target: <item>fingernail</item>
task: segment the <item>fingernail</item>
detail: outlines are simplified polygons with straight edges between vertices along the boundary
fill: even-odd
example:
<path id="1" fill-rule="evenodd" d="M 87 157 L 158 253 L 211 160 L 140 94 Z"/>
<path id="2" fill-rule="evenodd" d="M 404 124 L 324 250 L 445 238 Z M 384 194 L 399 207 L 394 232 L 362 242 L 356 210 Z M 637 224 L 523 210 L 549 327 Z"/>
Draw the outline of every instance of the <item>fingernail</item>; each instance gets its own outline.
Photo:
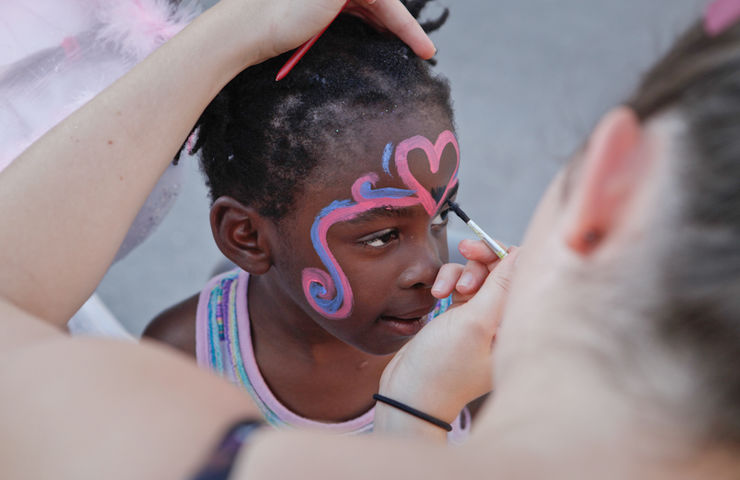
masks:
<path id="1" fill-rule="evenodd" d="M 463 275 L 458 282 L 458 286 L 461 287 L 467 288 L 472 286 L 473 278 L 471 274 L 469 273 L 464 273 Z"/>
<path id="2" fill-rule="evenodd" d="M 434 284 L 431 291 L 434 296 L 441 295 L 446 291 L 449 289 L 449 283 L 443 280 L 437 280 Z"/>

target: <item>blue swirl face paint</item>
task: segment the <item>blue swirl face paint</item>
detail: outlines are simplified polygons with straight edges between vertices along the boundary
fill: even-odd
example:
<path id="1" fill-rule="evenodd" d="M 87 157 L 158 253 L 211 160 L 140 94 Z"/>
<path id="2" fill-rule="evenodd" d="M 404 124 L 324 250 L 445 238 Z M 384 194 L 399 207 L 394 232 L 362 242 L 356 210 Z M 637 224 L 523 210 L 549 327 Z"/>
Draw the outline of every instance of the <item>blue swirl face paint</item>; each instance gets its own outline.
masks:
<path id="1" fill-rule="evenodd" d="M 327 234 L 330 227 L 337 223 L 350 220 L 370 210 L 383 207 L 402 208 L 418 204 L 418 200 L 414 197 L 415 192 L 411 190 L 392 188 L 373 189 L 373 187 L 378 178 L 376 174 L 370 173 L 358 179 L 352 186 L 353 200 L 335 201 L 319 213 L 311 227 L 311 240 L 318 255 L 328 272 L 314 268 L 303 269 L 302 280 L 304 294 L 313 308 L 325 317 L 334 319 L 345 318 L 350 315 L 353 304 L 353 297 L 349 281 L 328 247 Z"/>
<path id="2" fill-rule="evenodd" d="M 413 190 L 390 188 L 373 189 L 373 184 L 369 182 L 364 182 L 360 188 L 360 194 L 362 198 L 366 200 L 388 198 L 401 198 L 410 196 L 415 194 Z"/>
<path id="3" fill-rule="evenodd" d="M 390 169 L 390 161 L 393 151 L 393 143 L 389 142 L 384 149 L 382 160 L 382 167 L 384 171 L 387 175 L 392 176 Z"/>

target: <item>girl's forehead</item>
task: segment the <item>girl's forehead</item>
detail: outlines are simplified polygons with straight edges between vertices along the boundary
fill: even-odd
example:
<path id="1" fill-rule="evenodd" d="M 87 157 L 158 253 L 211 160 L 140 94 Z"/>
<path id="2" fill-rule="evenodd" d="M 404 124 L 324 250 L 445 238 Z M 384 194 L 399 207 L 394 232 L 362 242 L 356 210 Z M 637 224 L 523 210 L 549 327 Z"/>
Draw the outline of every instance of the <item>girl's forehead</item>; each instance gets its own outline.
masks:
<path id="1" fill-rule="evenodd" d="M 369 173 L 377 174 L 377 186 L 394 186 L 405 182 L 440 183 L 451 176 L 459 166 L 459 147 L 454 132 L 448 125 L 436 123 L 431 129 L 428 125 L 400 125 L 388 123 L 382 132 L 370 132 L 357 140 L 355 145 L 350 146 L 341 141 L 327 148 L 325 161 L 320 162 L 313 180 L 308 182 L 311 186 L 307 190 L 325 190 L 333 187 L 348 188 L 360 177 Z"/>
<path id="2" fill-rule="evenodd" d="M 360 116 L 344 124 L 338 117 L 337 123 L 324 125 L 321 131 L 313 132 L 323 138 L 323 142 L 327 151 L 338 154 L 350 151 L 356 154 L 362 153 L 370 156 L 383 151 L 385 146 L 389 143 L 397 144 L 407 138 L 417 135 L 422 135 L 433 139 L 442 131 L 447 130 L 454 131 L 452 120 L 441 108 L 431 108 L 424 109 L 402 109 L 395 113 L 384 115 Z"/>
<path id="3" fill-rule="evenodd" d="M 407 197 L 415 200 L 399 202 L 422 206 L 430 215 L 440 208 L 438 204 L 456 186 L 459 167 L 459 147 L 454 133 L 450 129 L 435 130 L 431 135 L 413 134 L 395 141 L 377 142 L 375 148 L 338 159 L 332 166 L 323 168 L 306 186 L 296 203 L 296 208 L 302 210 L 298 217 L 319 215 L 328 208 L 336 208 L 337 204 L 364 204 L 369 200 L 396 199 Z"/>

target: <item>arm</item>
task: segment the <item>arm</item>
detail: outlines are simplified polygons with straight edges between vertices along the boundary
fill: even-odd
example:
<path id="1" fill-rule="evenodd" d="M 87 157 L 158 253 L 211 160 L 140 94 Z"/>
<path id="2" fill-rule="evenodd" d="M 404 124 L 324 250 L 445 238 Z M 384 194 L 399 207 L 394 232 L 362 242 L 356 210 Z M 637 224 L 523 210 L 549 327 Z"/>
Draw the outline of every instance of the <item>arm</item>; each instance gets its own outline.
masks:
<path id="1" fill-rule="evenodd" d="M 191 362 L 161 348 L 95 339 L 70 339 L 59 328 L 92 291 L 109 264 L 133 217 L 206 104 L 230 78 L 246 66 L 300 44 L 326 24 L 343 4 L 342 0 L 223 0 L 149 58 L 38 141 L 0 175 L 0 368 L 0 445 L 0 478 L 143 478 L 184 478 L 198 465 L 225 427 L 236 419 L 258 415 L 247 396 L 224 381 L 197 369 Z M 378 0 L 371 6 L 374 16 L 428 57 L 434 49 L 419 27 L 396 0 Z"/>
<path id="2" fill-rule="evenodd" d="M 200 465 L 206 455 L 229 424 L 244 418 L 259 418 L 259 412 L 243 392 L 220 379 L 194 367 L 191 360 L 152 344 L 69 337 L 50 325 L 39 322 L 21 310 L 7 304 L 0 304 L 0 325 L 7 336 L 0 337 L 0 410 L 0 478 L 51 478 L 66 480 L 90 478 L 121 479 L 148 479 L 185 478 Z"/>
<path id="3" fill-rule="evenodd" d="M 38 317 L 62 326 L 94 289 L 107 268 L 136 213 L 177 150 L 201 111 L 218 91 L 239 69 L 243 60 L 237 55 L 241 49 L 247 63 L 254 63 L 261 57 L 255 48 L 225 49 L 218 46 L 234 44 L 225 16 L 208 12 L 119 81 L 35 143 L 1 175 L 0 216 L 7 227 L 0 230 L 0 244 L 5 246 L 0 254 L 0 296 Z M 202 59 L 198 75 L 192 75 L 192 58 Z M 244 44 L 256 43 L 257 38 L 246 38 Z"/>
<path id="4" fill-rule="evenodd" d="M 445 298 L 451 294 L 456 295 L 455 306 L 429 324 L 408 344 L 402 348 L 385 369 L 380 385 L 380 393 L 449 423 L 453 420 L 466 405 L 491 391 L 493 374 L 493 344 L 508 292 L 508 286 L 514 273 L 518 253 L 515 249 L 502 261 L 481 242 L 464 241 L 461 251 L 470 260 L 466 266 L 450 264 L 444 266 L 439 273 L 433 289 L 437 297 Z M 376 407 L 375 431 L 428 438 L 442 442 L 446 439 L 444 430 L 391 407 L 379 403 Z M 470 274 L 470 282 L 459 282 L 465 273 Z"/>
<path id="5" fill-rule="evenodd" d="M 35 316 L 62 326 L 94 289 L 105 272 L 136 213 L 209 101 L 243 68 L 299 45 L 331 20 L 343 4 L 342 0 L 284 1 L 253 0 L 223 0 L 116 83 L 40 139 L 0 175 L 0 246 L 0 297 Z M 428 55 L 434 52 L 431 43 L 405 9 L 396 0 L 379 0 L 370 7 L 381 18 L 387 18 L 387 25 Z"/>

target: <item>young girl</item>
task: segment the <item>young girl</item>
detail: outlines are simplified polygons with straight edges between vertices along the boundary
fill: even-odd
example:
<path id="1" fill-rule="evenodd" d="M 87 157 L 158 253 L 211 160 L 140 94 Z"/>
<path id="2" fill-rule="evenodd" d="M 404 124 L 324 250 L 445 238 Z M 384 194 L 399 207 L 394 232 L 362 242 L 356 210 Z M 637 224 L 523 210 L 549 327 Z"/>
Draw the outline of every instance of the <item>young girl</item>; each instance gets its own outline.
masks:
<path id="1" fill-rule="evenodd" d="M 245 70 L 218 95 L 198 121 L 194 151 L 200 151 L 213 202 L 210 217 L 213 234 L 220 250 L 240 268 L 212 279 L 201 292 L 157 316 L 143 335 L 162 340 L 197 358 L 200 365 L 218 372 L 250 392 L 269 422 L 276 426 L 317 427 L 340 433 L 369 431 L 373 424 L 373 399 L 382 371 L 393 355 L 437 313 L 446 308 L 446 301 L 437 305 L 430 291 L 439 268 L 447 259 L 447 201 L 456 195 L 459 155 L 447 83 L 431 74 L 429 66 L 400 41 L 381 34 L 354 17 L 341 15 L 286 79 L 276 84 L 274 78 L 286 55 Z M 453 440 L 470 428 L 467 410 L 454 423 Z M 416 17 L 426 0 L 406 4 Z M 448 12 L 425 28 L 429 31 L 440 27 Z"/>

